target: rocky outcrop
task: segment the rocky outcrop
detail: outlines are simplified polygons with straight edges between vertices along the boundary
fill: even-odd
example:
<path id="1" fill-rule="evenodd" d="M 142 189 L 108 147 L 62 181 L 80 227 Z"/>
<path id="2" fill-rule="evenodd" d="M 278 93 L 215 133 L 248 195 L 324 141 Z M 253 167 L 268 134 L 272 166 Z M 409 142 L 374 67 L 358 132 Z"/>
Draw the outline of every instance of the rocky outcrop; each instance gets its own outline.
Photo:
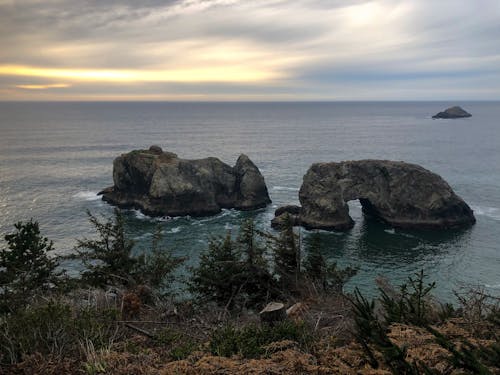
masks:
<path id="1" fill-rule="evenodd" d="M 295 226 L 300 225 L 300 217 L 301 207 L 294 205 L 288 205 L 286 206 L 282 206 L 275 210 L 274 217 L 271 222 L 271 227 L 277 229 L 278 229 L 284 226 L 286 219 L 291 220 L 291 224 Z"/>
<path id="2" fill-rule="evenodd" d="M 437 119 L 448 119 L 463 118 L 467 118 L 472 116 L 472 115 L 464 110 L 460 107 L 459 106 L 455 106 L 449 108 L 442 112 L 440 112 L 432 117 L 432 118 Z"/>
<path id="3" fill-rule="evenodd" d="M 299 196 L 301 207 L 298 216 L 295 209 L 279 209 L 273 225 L 278 228 L 283 220 L 283 215 L 290 215 L 294 223 L 310 229 L 345 230 L 351 229 L 354 223 L 349 214 L 348 201 L 359 199 L 363 208 L 364 213 L 377 218 L 395 227 L 437 229 L 467 226 L 475 223 L 473 212 L 465 202 L 455 194 L 449 185 L 439 176 L 417 165 L 401 162 L 378 160 L 361 160 L 336 163 L 318 163 L 311 166 L 304 177 Z"/>
<path id="4" fill-rule="evenodd" d="M 216 158 L 210 157 L 205 159 L 191 160 L 180 159 L 176 154 L 163 151 L 159 146 L 151 146 L 149 150 L 136 150 L 120 156 L 115 159 L 113 165 L 113 176 L 114 186 L 106 189 L 101 192 L 103 200 L 111 204 L 126 208 L 136 208 L 148 215 L 155 216 L 181 216 L 185 215 L 200 216 L 210 215 L 220 212 L 222 208 L 233 208 L 241 210 L 250 210 L 264 207 L 271 202 L 263 176 L 253 162 L 245 155 L 240 155 L 234 167 L 229 166 Z"/>

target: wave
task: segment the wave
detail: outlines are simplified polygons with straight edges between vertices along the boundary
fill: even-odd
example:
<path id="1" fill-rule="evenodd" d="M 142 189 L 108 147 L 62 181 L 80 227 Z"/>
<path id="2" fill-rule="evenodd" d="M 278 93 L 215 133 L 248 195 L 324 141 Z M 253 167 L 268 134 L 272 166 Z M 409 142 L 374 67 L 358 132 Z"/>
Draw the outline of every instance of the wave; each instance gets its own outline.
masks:
<path id="1" fill-rule="evenodd" d="M 489 284 L 485 284 L 486 289 L 487 288 L 494 289 L 500 289 L 500 284 L 495 284 L 491 285 Z"/>
<path id="2" fill-rule="evenodd" d="M 86 191 L 82 191 L 73 195 L 73 197 L 81 200 L 90 201 L 100 200 L 102 198 L 96 193 L 98 192 Z"/>
<path id="3" fill-rule="evenodd" d="M 175 227 L 169 230 L 165 231 L 165 233 L 174 234 L 180 232 L 181 228 L 182 227 Z"/>
<path id="4" fill-rule="evenodd" d="M 141 211 L 136 209 L 132 209 L 132 211 L 137 219 L 144 220 L 148 220 L 151 218 L 149 217 L 141 212 Z"/>
<path id="5" fill-rule="evenodd" d="M 395 229 L 386 229 L 383 231 L 389 234 L 396 234 L 396 233 Z"/>
<path id="6" fill-rule="evenodd" d="M 490 207 L 472 206 L 472 210 L 473 209 L 475 214 L 481 216 L 485 216 L 490 218 L 494 220 L 500 221 L 500 208 L 494 207 Z"/>
<path id="7" fill-rule="evenodd" d="M 203 219 L 199 219 L 193 220 L 192 225 L 200 225 L 204 223 L 209 222 L 220 219 L 227 216 L 234 217 L 235 217 L 240 214 L 234 209 L 222 209 L 222 212 L 214 216 L 211 216 Z"/>
<path id="8" fill-rule="evenodd" d="M 299 188 L 293 187 L 275 186 L 274 187 L 273 185 L 272 190 L 281 191 L 299 191 Z"/>

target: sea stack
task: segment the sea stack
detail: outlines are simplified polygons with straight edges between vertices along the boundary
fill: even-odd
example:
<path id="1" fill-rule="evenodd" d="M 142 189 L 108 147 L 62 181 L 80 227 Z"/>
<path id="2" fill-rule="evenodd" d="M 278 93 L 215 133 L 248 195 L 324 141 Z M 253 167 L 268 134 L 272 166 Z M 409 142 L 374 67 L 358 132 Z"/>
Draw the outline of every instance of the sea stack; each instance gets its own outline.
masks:
<path id="1" fill-rule="evenodd" d="M 440 176 L 418 165 L 403 162 L 382 160 L 361 160 L 336 163 L 317 163 L 312 165 L 305 175 L 299 192 L 300 208 L 289 206 L 278 210 L 272 223 L 273 227 L 280 227 L 284 220 L 284 215 L 288 215 L 293 224 L 302 226 L 309 229 L 348 230 L 355 224 L 349 214 L 348 201 L 359 199 L 364 213 L 376 218 L 394 227 L 418 229 L 443 229 L 469 226 L 475 223 L 473 211 L 452 189 Z"/>
<path id="2" fill-rule="evenodd" d="M 440 112 L 432 117 L 434 119 L 447 119 L 466 118 L 473 116 L 460 107 L 459 106 L 455 106 L 449 108 L 442 112 Z"/>
<path id="3" fill-rule="evenodd" d="M 117 157 L 113 163 L 113 186 L 105 189 L 100 193 L 104 201 L 123 208 L 135 208 L 150 216 L 205 216 L 218 213 L 223 208 L 234 208 L 240 210 L 250 210 L 264 207 L 271 202 L 263 176 L 253 162 L 244 154 L 240 155 L 234 168 L 213 157 L 195 160 L 180 159 L 176 154 L 164 151 L 158 146 L 152 146 L 147 150 L 135 150 Z"/>

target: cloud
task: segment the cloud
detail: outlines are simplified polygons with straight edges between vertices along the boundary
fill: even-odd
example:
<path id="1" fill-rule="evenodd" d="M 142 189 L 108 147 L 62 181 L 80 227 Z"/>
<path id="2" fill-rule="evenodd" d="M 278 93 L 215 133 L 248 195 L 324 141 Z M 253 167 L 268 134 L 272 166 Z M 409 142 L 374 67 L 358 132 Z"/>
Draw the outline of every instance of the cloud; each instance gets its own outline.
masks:
<path id="1" fill-rule="evenodd" d="M 58 88 L 67 88 L 71 86 L 72 85 L 61 83 L 58 83 L 54 84 L 47 84 L 43 85 L 37 84 L 25 84 L 15 85 L 16 88 L 28 90 L 44 90 Z"/>
<path id="2" fill-rule="evenodd" d="M 27 85 L 51 85 L 63 80 L 72 86 L 61 90 L 38 90 L 32 94 L 60 99 L 122 96 L 144 98 L 218 98 L 304 99 L 444 99 L 459 96 L 465 99 L 500 99 L 500 81 L 491 78 L 500 76 L 500 4 L 497 0 L 439 0 L 302 0 L 293 2 L 282 0 L 212 0 L 132 1 L 22 0 L 18 1 L 0 1 L 0 83 L 0 98 L 12 97 L 12 87 Z M 40 80 L 32 84 L 25 80 Z M 20 91 L 15 98 L 23 98 Z"/>

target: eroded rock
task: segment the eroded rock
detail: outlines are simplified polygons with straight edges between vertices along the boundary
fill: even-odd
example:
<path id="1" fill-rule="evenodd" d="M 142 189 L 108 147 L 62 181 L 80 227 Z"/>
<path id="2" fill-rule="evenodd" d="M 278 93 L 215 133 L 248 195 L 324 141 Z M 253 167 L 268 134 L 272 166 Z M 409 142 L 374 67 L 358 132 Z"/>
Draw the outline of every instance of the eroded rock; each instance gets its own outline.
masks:
<path id="1" fill-rule="evenodd" d="M 213 157 L 195 160 L 180 159 L 176 154 L 163 151 L 159 146 L 151 146 L 149 150 L 135 150 L 117 157 L 113 163 L 113 176 L 114 186 L 105 189 L 101 192 L 103 200 L 111 204 L 126 208 L 136 208 L 148 215 L 155 216 L 181 216 L 185 215 L 202 216 L 218 213 L 223 208 L 235 208 L 241 210 L 249 210 L 264 207 L 271 202 L 263 176 L 253 162 L 245 155 L 240 155 L 234 168 Z"/>
<path id="2" fill-rule="evenodd" d="M 354 223 L 349 214 L 348 201 L 359 199 L 365 213 L 377 218 L 395 227 L 411 228 L 439 229 L 468 226 L 475 223 L 473 212 L 465 202 L 455 194 L 449 185 L 438 175 L 418 165 L 402 162 L 379 160 L 361 160 L 336 163 L 318 163 L 311 166 L 305 175 L 299 194 L 301 206 L 300 213 L 293 217 L 296 223 L 310 229 L 345 230 L 351 229 Z M 282 215 L 291 215 L 285 208 L 282 214 L 273 220 L 277 228 L 281 222 Z"/>

